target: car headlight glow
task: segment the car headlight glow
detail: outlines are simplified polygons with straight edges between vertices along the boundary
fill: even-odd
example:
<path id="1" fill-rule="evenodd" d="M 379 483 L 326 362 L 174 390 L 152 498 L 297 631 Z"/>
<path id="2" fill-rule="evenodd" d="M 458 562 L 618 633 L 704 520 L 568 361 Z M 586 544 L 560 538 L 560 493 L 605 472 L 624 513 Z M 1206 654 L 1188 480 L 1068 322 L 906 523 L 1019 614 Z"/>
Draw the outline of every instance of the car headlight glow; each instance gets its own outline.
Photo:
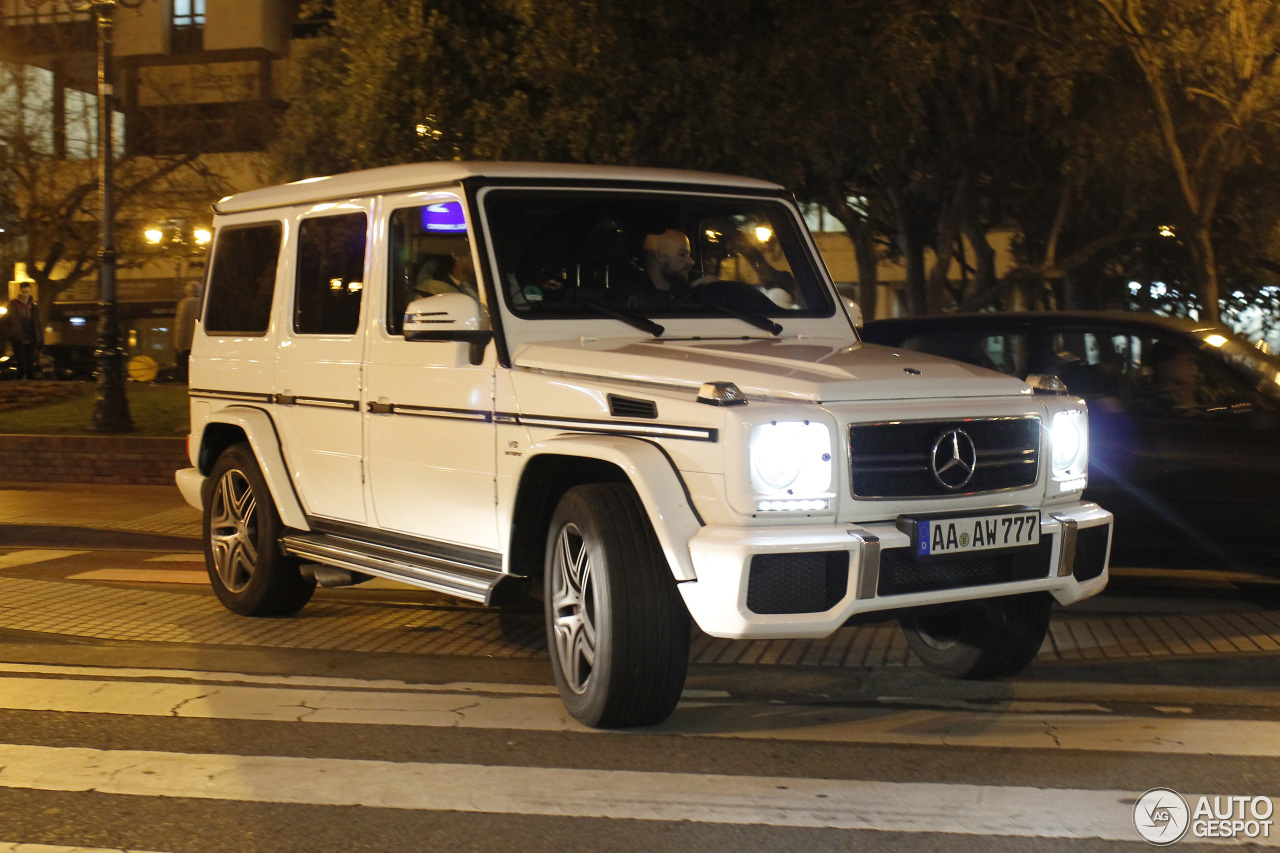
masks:
<path id="1" fill-rule="evenodd" d="M 832 478 L 831 433 L 825 424 L 809 421 L 778 421 L 755 426 L 751 431 L 750 446 L 750 477 L 752 487 L 758 498 L 757 509 L 763 511 L 821 510 L 828 508 Z"/>
<path id="2" fill-rule="evenodd" d="M 1083 488 L 1083 483 L 1079 481 L 1087 475 L 1088 459 L 1088 428 L 1087 413 L 1078 409 L 1055 413 L 1051 427 L 1051 453 L 1053 478 L 1058 481 L 1070 481 L 1074 488 Z"/>

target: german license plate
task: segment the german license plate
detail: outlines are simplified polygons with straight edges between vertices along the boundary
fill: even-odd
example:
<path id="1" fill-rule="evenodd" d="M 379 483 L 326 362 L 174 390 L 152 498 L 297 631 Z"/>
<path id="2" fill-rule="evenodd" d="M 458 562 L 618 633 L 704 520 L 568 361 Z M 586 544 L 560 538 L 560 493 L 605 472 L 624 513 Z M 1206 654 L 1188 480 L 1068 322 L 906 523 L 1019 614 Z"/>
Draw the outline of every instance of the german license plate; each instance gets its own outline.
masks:
<path id="1" fill-rule="evenodd" d="M 926 556 L 1035 545 L 1040 542 L 1040 514 L 1037 510 L 1018 513 L 951 518 L 912 519 L 915 526 L 913 539 L 916 555 Z"/>

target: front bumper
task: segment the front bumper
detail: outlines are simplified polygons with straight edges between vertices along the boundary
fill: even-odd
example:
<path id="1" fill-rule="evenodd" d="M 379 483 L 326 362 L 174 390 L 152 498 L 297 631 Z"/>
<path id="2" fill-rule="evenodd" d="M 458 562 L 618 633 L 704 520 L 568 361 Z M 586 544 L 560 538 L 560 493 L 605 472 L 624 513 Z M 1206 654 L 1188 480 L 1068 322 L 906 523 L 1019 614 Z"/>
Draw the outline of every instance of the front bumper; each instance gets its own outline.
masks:
<path id="1" fill-rule="evenodd" d="M 952 584 L 945 587 L 888 594 L 882 576 L 883 565 L 913 571 L 909 537 L 891 521 L 873 524 L 752 528 L 704 527 L 688 542 L 697 578 L 678 585 L 691 614 L 703 632 L 722 638 L 822 638 L 861 614 L 1040 591 L 1051 593 L 1058 603 L 1066 606 L 1099 593 L 1107 584 L 1113 515 L 1093 503 L 1080 502 L 1041 511 L 1042 552 L 1030 556 L 1039 576 L 1014 580 L 985 577 L 977 584 L 961 585 L 937 576 L 922 585 Z M 821 601 L 820 609 L 792 613 L 805 599 Z M 992 561 L 1009 559 L 1002 551 L 974 552 Z M 796 585 L 806 586 L 809 591 L 796 595 Z M 1021 569 L 1011 574 L 1026 578 L 1029 574 Z M 783 601 L 762 607 L 761 600 Z M 945 563 L 931 571 L 948 571 Z M 762 572 L 753 585 L 753 571 Z"/>

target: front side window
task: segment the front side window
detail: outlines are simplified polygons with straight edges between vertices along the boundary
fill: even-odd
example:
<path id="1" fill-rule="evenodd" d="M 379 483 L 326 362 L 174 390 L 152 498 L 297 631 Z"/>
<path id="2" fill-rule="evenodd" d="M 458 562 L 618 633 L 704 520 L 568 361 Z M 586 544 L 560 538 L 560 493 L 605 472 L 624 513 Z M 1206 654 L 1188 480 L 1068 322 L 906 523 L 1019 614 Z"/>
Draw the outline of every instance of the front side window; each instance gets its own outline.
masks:
<path id="1" fill-rule="evenodd" d="M 835 309 L 790 207 L 771 199 L 612 191 L 510 190 L 492 190 L 484 196 L 485 217 L 497 255 L 500 288 L 508 306 L 518 317 L 536 320 L 600 316 L 601 308 L 659 317 L 723 317 L 727 309 L 770 317 L 829 317 Z"/>
<path id="2" fill-rule="evenodd" d="M 205 334 L 263 335 L 267 331 L 270 319 L 281 241 L 282 229 L 279 221 L 260 224 L 224 227 L 219 230 L 213 249 L 203 327 Z"/>
<path id="3" fill-rule="evenodd" d="M 294 321 L 293 330 L 300 334 L 351 335 L 358 329 L 363 288 L 366 241 L 366 215 L 361 212 L 320 217 L 303 220 L 299 229 Z"/>
<path id="4" fill-rule="evenodd" d="M 462 293 L 480 301 L 469 235 L 461 202 L 454 200 L 441 200 L 429 204 L 398 209 L 392 212 L 389 223 L 389 289 L 386 322 L 388 330 L 393 335 L 401 334 L 405 309 L 412 300 L 445 293 Z"/>

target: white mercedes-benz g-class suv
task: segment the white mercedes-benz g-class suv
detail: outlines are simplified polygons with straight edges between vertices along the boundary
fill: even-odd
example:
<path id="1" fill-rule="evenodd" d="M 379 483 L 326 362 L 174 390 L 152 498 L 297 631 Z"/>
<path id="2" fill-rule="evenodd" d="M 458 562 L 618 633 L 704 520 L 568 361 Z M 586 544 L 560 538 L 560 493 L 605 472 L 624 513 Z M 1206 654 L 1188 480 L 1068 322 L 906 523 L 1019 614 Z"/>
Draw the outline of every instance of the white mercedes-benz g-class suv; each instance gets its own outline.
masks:
<path id="1" fill-rule="evenodd" d="M 756 180 L 664 170 L 523 164 L 438 162 L 370 170 L 247 192 L 218 202 L 204 301 L 190 364 L 191 464 L 176 477 L 189 502 L 203 509 L 206 562 L 214 590 L 227 609 L 249 616 L 295 613 L 321 585 L 346 585 L 378 576 L 496 606 L 541 591 L 554 676 L 569 713 L 589 726 L 654 724 L 673 712 L 686 678 L 692 620 L 707 634 L 727 638 L 820 638 L 849 623 L 897 618 L 924 664 L 959 678 L 1016 673 L 1037 656 L 1054 601 L 1065 606 L 1100 592 L 1106 583 L 1112 515 L 1080 497 L 1087 478 L 1087 413 L 1082 399 L 948 360 L 859 343 L 853 308 L 841 301 L 793 200 L 781 187 Z"/>

